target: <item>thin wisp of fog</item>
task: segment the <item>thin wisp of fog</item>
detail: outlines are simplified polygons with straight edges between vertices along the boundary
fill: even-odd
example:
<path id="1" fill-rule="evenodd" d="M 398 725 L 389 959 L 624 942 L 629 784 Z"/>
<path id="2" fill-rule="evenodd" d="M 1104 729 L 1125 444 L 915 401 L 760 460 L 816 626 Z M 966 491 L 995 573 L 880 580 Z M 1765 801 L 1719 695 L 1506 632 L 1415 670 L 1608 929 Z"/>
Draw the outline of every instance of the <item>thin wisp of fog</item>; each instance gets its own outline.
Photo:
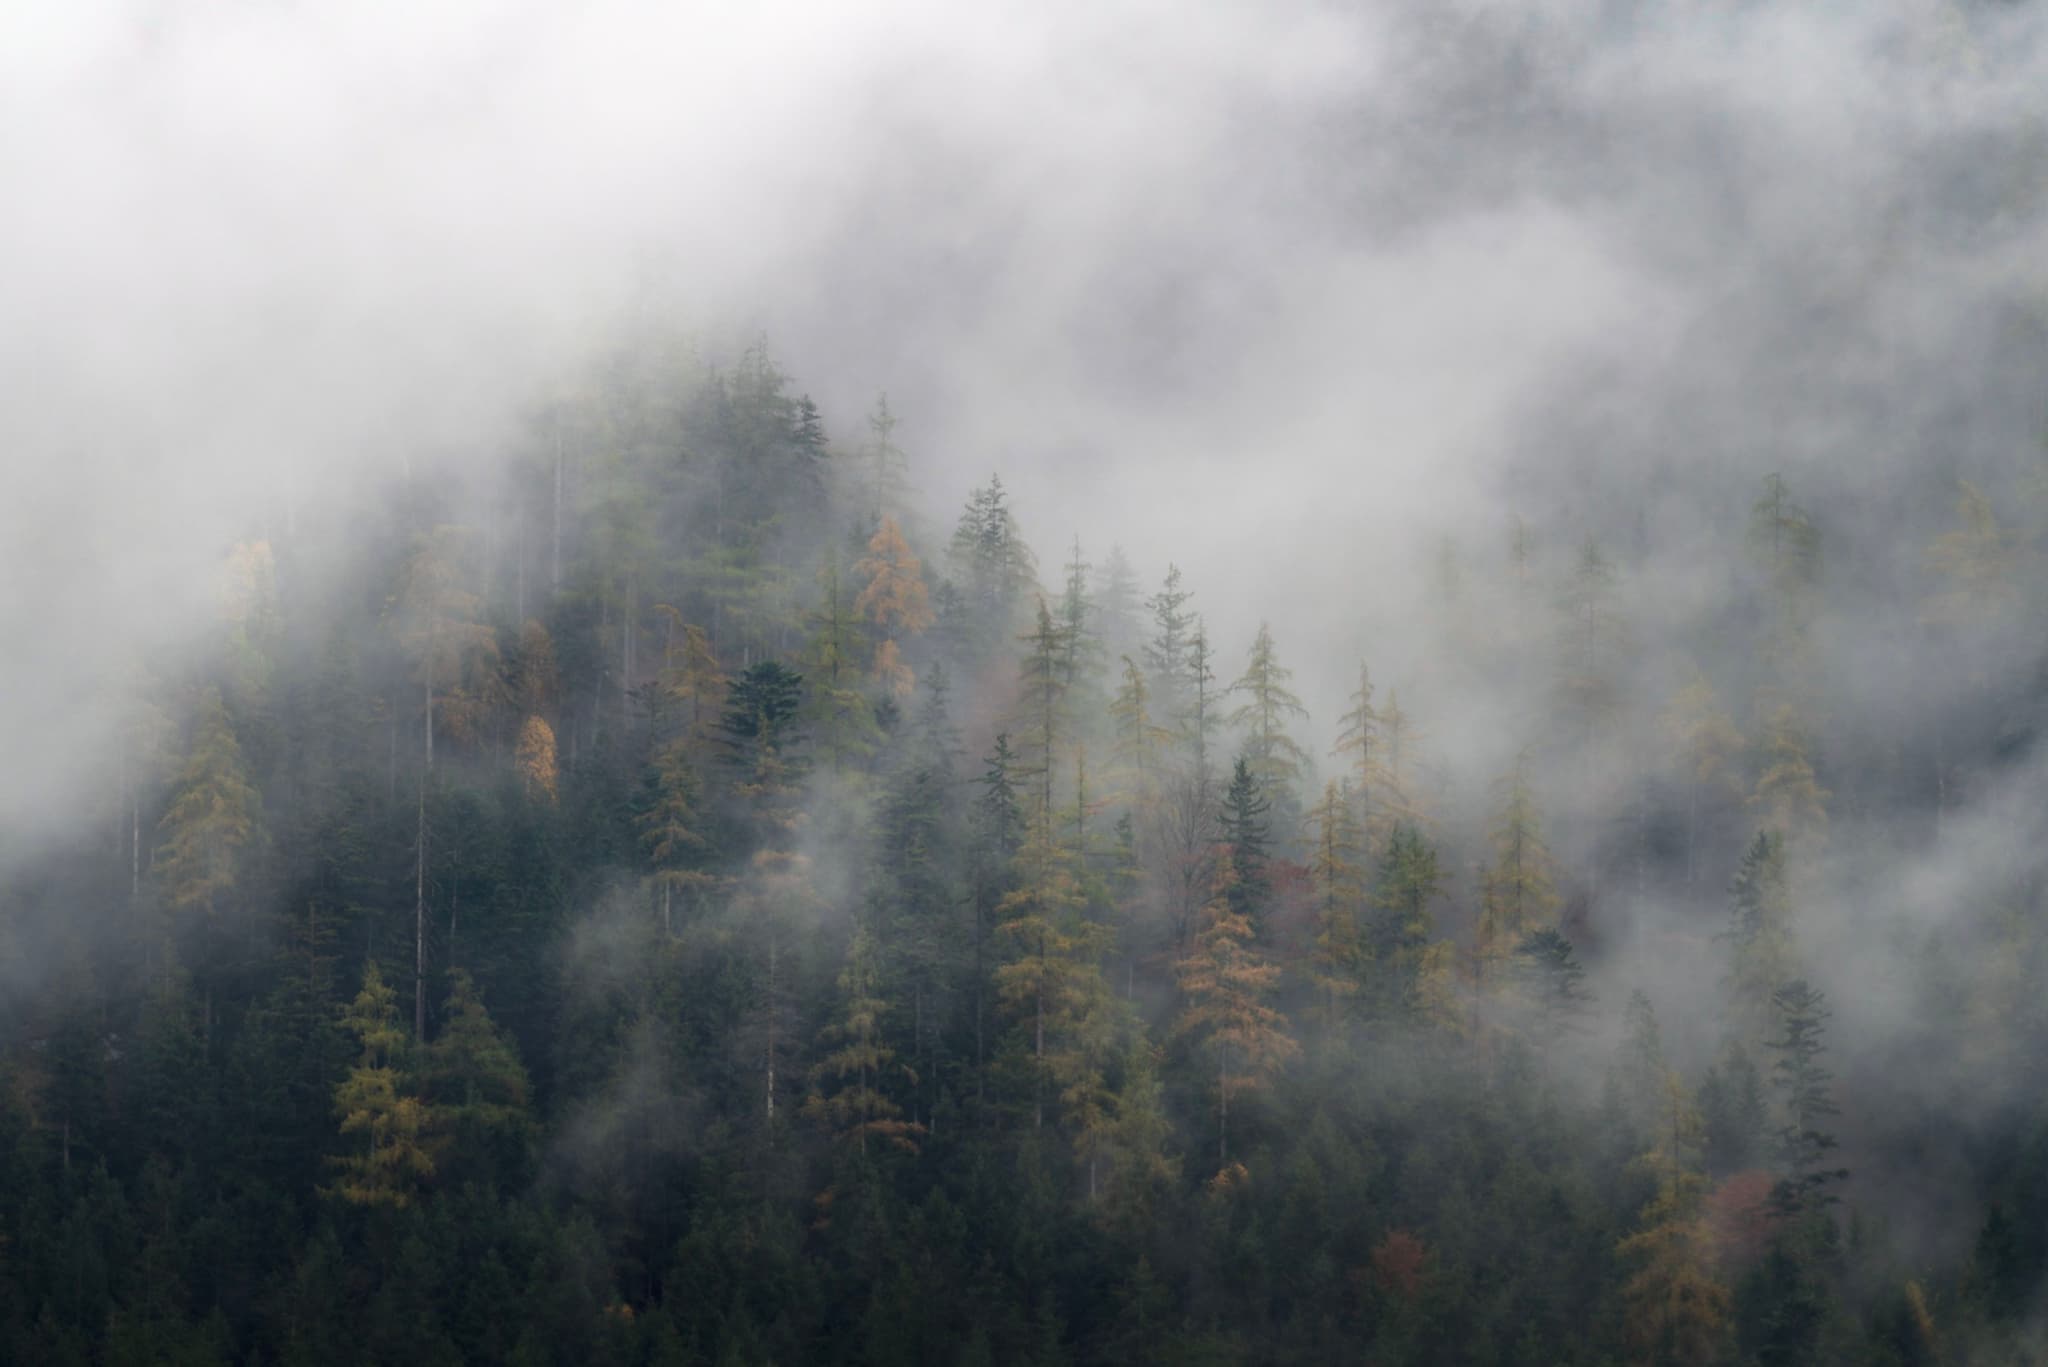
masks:
<path id="1" fill-rule="evenodd" d="M 13 493 L 0 514 L 0 1229 L 0 1359 L 52 1363 L 2026 1363 L 2048 1352 L 2048 1117 L 2030 1065 L 2048 1043 L 2048 643 L 2033 605 L 2048 582 L 2048 14 L 2037 0 L 1816 4 L 1502 2 L 590 5 L 87 1 L 0 13 L 0 425 Z"/>

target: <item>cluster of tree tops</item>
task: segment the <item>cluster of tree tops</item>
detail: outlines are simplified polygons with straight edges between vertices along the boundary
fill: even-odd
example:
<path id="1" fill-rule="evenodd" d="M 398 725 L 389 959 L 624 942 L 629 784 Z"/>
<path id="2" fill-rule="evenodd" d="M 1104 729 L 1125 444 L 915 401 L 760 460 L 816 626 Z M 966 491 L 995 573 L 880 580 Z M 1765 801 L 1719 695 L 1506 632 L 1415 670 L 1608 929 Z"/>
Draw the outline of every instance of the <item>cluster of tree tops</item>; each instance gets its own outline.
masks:
<path id="1" fill-rule="evenodd" d="M 1794 912 L 1827 835 L 1829 797 L 1811 754 L 1820 533 L 1781 480 L 1765 483 L 1743 551 L 1759 585 L 1742 726 L 1700 675 L 1659 701 L 1666 754 L 1627 741 L 1639 695 L 1620 571 L 1592 541 L 1550 574 L 1518 525 L 1497 577 L 1523 630 L 1456 636 L 1460 658 L 1524 651 L 1531 737 L 1469 819 L 1428 762 L 1422 722 L 1362 667 L 1318 787 L 1305 712 L 1268 630 L 1227 665 L 1177 569 L 1148 594 L 1120 553 L 1042 575 L 998 479 L 975 491 L 947 540 L 922 533 L 887 403 L 842 447 L 760 348 L 715 372 L 641 346 L 546 408 L 490 496 L 428 475 L 233 548 L 206 647 L 138 674 L 102 811 L 9 884 L 0 1163 L 0 1357 L 35 1363 L 1935 1363 L 2028 1361 L 2048 1245 L 2048 1126 L 2028 1099 L 1968 1154 L 1962 1248 L 1919 1258 L 1861 1201 L 1838 1148 L 1826 1001 L 1797 940 Z M 1691 891 L 1723 986 L 1714 1065 L 1681 1076 L 1647 997 L 1596 1000 L 1582 966 L 1602 913 L 1650 885 Z M 1960 526 L 1931 549 L 1928 612 L 1973 630 L 2019 579 L 2024 546 L 1967 490 Z M 2030 904 L 2010 910 L 2002 980 L 1956 996 L 1951 1035 L 2018 1060 L 2040 1038 L 2022 986 L 2039 952 Z M 1539 793 L 1632 791 L 1623 832 L 1589 824 L 1571 869 L 1547 844 Z M 1478 575 L 1460 572 L 1418 613 L 1455 620 Z M 1932 1128 L 1870 1123 L 1890 1145 L 1941 1143 Z"/>

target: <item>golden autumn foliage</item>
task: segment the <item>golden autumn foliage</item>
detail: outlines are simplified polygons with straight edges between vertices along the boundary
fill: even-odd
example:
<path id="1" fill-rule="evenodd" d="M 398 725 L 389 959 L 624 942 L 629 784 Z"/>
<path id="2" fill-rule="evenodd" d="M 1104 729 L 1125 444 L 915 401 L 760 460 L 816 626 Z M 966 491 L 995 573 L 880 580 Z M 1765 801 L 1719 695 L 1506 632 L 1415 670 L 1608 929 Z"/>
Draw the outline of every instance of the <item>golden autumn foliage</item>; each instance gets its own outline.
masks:
<path id="1" fill-rule="evenodd" d="M 342 1175 L 330 1192 L 351 1204 L 400 1208 L 409 1204 L 422 1184 L 434 1175 L 432 1120 L 428 1105 L 409 1091 L 403 1066 L 410 1044 L 397 1010 L 394 990 L 385 982 L 374 960 L 366 966 L 361 991 L 343 1014 L 343 1024 L 358 1040 L 362 1053 L 346 1079 L 334 1091 L 334 1105 L 342 1136 L 360 1136 L 359 1148 L 331 1159 Z"/>
<path id="2" fill-rule="evenodd" d="M 666 603 L 657 605 L 654 611 L 664 622 L 663 663 L 658 682 L 663 697 L 682 707 L 684 723 L 693 740 L 700 740 L 708 732 L 724 705 L 729 683 L 704 627 L 684 622 L 679 610 Z"/>
<path id="3" fill-rule="evenodd" d="M 1991 500 L 1967 480 L 1958 489 L 1956 512 L 1959 526 L 1935 538 L 1922 557 L 1926 568 L 1937 577 L 1939 588 L 1928 598 L 1922 619 L 1941 625 L 1968 626 L 1996 620 L 2017 605 L 2019 596 L 2013 573 L 2017 567 L 2017 537 L 1999 525 Z"/>
<path id="4" fill-rule="evenodd" d="M 1018 1022 L 1027 1023 L 1032 1035 L 1037 1123 L 1042 1123 L 1045 1085 L 1071 1085 L 1072 1066 L 1066 1055 L 1078 1046 L 1079 1027 L 1088 1017 L 1102 986 L 1098 959 L 1111 938 L 1108 928 L 1086 918 L 1084 896 L 1067 853 L 1053 843 L 1049 821 L 1040 819 L 1018 860 L 1024 875 L 1020 886 L 1000 899 L 996 907 L 997 929 L 1010 954 L 992 975 L 998 999 Z"/>
<path id="5" fill-rule="evenodd" d="M 1230 895 L 1238 877 L 1228 852 L 1220 857 L 1202 927 L 1191 952 L 1176 965 L 1185 1005 L 1177 1026 L 1180 1032 L 1198 1036 L 1215 1058 L 1219 1122 L 1219 1156 L 1227 1162 L 1228 1109 L 1231 1097 L 1266 1084 L 1299 1047 L 1288 1031 L 1284 1015 L 1269 1002 L 1282 971 L 1253 943 L 1253 928 L 1247 915 L 1233 908 Z"/>
<path id="6" fill-rule="evenodd" d="M 1395 830 L 1405 825 L 1423 833 L 1429 828 L 1429 812 L 1421 795 L 1420 732 L 1411 716 L 1400 705 L 1397 692 L 1390 692 L 1385 707 L 1377 712 L 1374 724 L 1378 754 L 1362 743 L 1357 751 L 1365 797 L 1364 823 L 1370 850 L 1385 850 Z"/>
<path id="7" fill-rule="evenodd" d="M 1374 689 L 1368 666 L 1361 661 L 1358 686 L 1349 699 L 1350 707 L 1339 719 L 1339 731 L 1332 755 L 1345 757 L 1353 767 L 1353 794 L 1359 806 L 1361 822 L 1369 822 L 1373 811 L 1373 786 L 1380 772 L 1380 713 L 1373 703 Z"/>
<path id="8" fill-rule="evenodd" d="M 1490 837 L 1494 857 L 1483 877 L 1478 950 L 1483 961 L 1497 961 L 1513 951 L 1531 931 L 1550 927 L 1562 900 L 1556 886 L 1557 864 L 1542 836 L 1541 825 L 1527 773 L 1527 757 L 1523 753 L 1496 786 L 1499 802 Z"/>
<path id="9" fill-rule="evenodd" d="M 1369 956 L 1363 921 L 1366 904 L 1364 873 L 1360 863 L 1364 837 L 1349 794 L 1332 779 L 1319 803 L 1306 815 L 1315 836 L 1310 855 L 1310 874 L 1316 902 L 1315 946 L 1310 977 L 1324 994 L 1331 1027 L 1336 1024 L 1341 1002 L 1360 992 Z"/>
<path id="10" fill-rule="evenodd" d="M 169 907 L 216 911 L 219 897 L 236 887 L 245 857 L 257 839 L 262 796 L 250 780 L 244 757 L 218 689 L 209 687 L 202 696 L 189 747 L 177 775 L 171 801 L 158 827 L 163 837 L 155 856 L 156 875 Z"/>
<path id="11" fill-rule="evenodd" d="M 814 1090 L 803 1106 L 802 1114 L 826 1126 L 839 1140 L 851 1142 L 865 1155 L 870 1137 L 904 1152 L 916 1153 L 924 1127 L 902 1118 L 901 1108 L 880 1089 L 884 1073 L 892 1064 L 895 1052 L 885 1044 L 882 1023 L 889 1003 L 878 994 L 879 953 L 872 937 L 864 927 L 856 930 L 839 984 L 845 998 L 840 1018 L 824 1030 L 822 1039 L 831 1049 L 813 1068 Z"/>
<path id="12" fill-rule="evenodd" d="M 1790 845 L 1817 844 L 1825 839 L 1828 823 L 1826 803 L 1831 794 L 1820 785 L 1808 754 L 1807 736 L 1792 705 L 1782 703 L 1766 718 L 1764 734 L 1758 747 L 1760 772 L 1749 801 L 1764 826 L 1782 833 Z"/>
<path id="13" fill-rule="evenodd" d="M 1617 1252 L 1635 1268 L 1623 1286 L 1624 1333 L 1634 1360 L 1687 1367 L 1719 1361 L 1729 1333 L 1730 1293 L 1717 1277 L 1718 1257 L 1715 1231 L 1703 1208 L 1706 1182 L 1691 1166 L 1700 1135 L 1700 1121 L 1676 1072 L 1666 1069 L 1662 1081 L 1663 1098 L 1654 1147 L 1639 1161 L 1657 1181 L 1656 1194 L 1643 1210 L 1637 1231 L 1620 1241 Z"/>
<path id="14" fill-rule="evenodd" d="M 541 793 L 551 804 L 557 798 L 557 749 L 555 733 L 547 721 L 538 715 L 529 715 L 522 725 L 516 748 L 515 760 L 524 791 L 530 796 Z"/>
<path id="15" fill-rule="evenodd" d="M 915 672 L 902 660 L 900 651 L 894 639 L 886 639 L 876 650 L 871 672 L 875 681 L 898 699 L 907 699 L 914 693 L 916 685 Z"/>
<path id="16" fill-rule="evenodd" d="M 1661 717 L 1662 727 L 1697 790 L 1732 789 L 1738 782 L 1734 765 L 1744 746 L 1744 738 L 1722 706 L 1710 680 L 1696 668 L 1687 682 L 1674 696 Z"/>
<path id="17" fill-rule="evenodd" d="M 890 635 L 915 635 L 929 628 L 934 622 L 919 558 L 911 551 L 894 517 L 884 517 L 868 544 L 866 555 L 855 566 L 856 573 L 867 582 L 856 598 L 854 609 Z"/>

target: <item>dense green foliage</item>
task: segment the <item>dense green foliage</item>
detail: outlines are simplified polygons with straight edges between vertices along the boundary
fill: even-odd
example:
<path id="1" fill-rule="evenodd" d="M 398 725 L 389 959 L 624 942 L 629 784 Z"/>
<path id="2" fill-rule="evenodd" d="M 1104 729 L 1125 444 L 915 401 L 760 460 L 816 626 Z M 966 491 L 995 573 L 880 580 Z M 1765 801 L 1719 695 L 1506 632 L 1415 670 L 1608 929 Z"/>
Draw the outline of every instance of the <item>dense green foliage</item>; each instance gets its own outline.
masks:
<path id="1" fill-rule="evenodd" d="M 1361 669 L 1326 788 L 1275 636 L 1261 626 L 1234 687 L 1178 569 L 1145 601 L 1121 552 L 1045 586 L 999 479 L 977 490 L 950 536 L 920 525 L 887 404 L 844 450 L 759 347 L 724 373 L 677 375 L 658 351 L 628 351 L 537 420 L 532 444 L 487 495 L 422 475 L 379 504 L 305 511 L 300 531 L 236 548 L 213 647 L 143 676 L 104 813 L 7 890 L 5 951 L 37 984 L 7 999 L 0 1093 L 0 1357 L 23 1363 L 1912 1363 L 2021 1360 L 2048 1255 L 2048 1111 L 2016 1095 L 1961 1158 L 1967 1246 L 1908 1262 L 1855 1178 L 1939 1125 L 1839 1095 L 1824 970 L 1795 929 L 1838 780 L 1810 747 L 1819 712 L 1799 669 L 1819 582 L 1817 525 L 1773 479 L 1746 547 L 1762 610 L 1736 682 L 1755 693 L 1754 726 L 1737 726 L 1701 675 L 1669 700 L 1669 755 L 1625 754 L 1607 739 L 1634 693 L 1621 564 L 1588 539 L 1560 566 L 1553 651 L 1533 631 L 1495 643 L 1526 666 L 1528 732 L 1475 822 L 1428 777 L 1421 725 Z M 1697 927 L 1721 1006 L 1683 1030 L 1713 1057 L 1682 1062 L 1648 998 L 1598 991 L 1600 913 L 1631 880 L 1673 891 Z M 1928 570 L 1945 625 L 1969 649 L 2004 598 L 1938 596 L 1985 575 L 1982 498 Z M 2026 1060 L 2041 1021 L 2016 988 L 1929 1025 L 2000 1059 Z M 1553 834 L 1543 801 L 1631 774 L 1642 816 L 1623 837 Z M 2001 952 L 2039 959 L 2026 899 Z M 1521 524 L 1499 570 L 1532 573 Z"/>

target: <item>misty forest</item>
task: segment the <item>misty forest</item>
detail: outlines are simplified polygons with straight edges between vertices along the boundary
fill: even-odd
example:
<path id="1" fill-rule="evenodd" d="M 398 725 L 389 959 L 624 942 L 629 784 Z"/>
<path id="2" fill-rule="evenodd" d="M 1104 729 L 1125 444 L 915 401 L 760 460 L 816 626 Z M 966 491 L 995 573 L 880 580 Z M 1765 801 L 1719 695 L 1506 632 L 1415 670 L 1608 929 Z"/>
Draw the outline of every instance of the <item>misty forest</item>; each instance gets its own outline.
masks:
<path id="1" fill-rule="evenodd" d="M 2048 1363 L 2048 633 L 2048 130 L 2038 5 L 1910 5 L 1911 23 L 1740 6 L 1660 20 L 1466 4 L 1385 21 L 1377 76 L 1319 54 L 1361 17 L 1284 6 L 1161 46 L 1055 5 L 1046 21 L 1138 84 L 1104 103 L 1099 137 L 992 109 L 1050 69 L 944 43 L 992 92 L 953 122 L 898 104 L 860 174 L 704 156 L 690 183 L 745 226 L 643 251 L 693 213 L 629 215 L 597 171 L 574 215 L 537 208 L 554 149 L 466 173 L 488 212 L 364 168 L 285 77 L 220 96 L 209 20 L 78 41 L 136 79 L 119 116 L 68 135 L 82 165 L 154 185 L 120 252 L 66 225 L 67 188 L 0 235 L 31 327 L 7 342 L 6 798 L 0 818 L 0 1360 L 29 1364 L 1943 1364 Z M 332 240 L 195 150 L 270 136 L 366 186 L 362 227 Z M 667 90 L 618 45 L 617 102 L 577 116 L 643 172 L 667 155 L 629 137 Z M 558 94 L 616 11 L 502 60 Z M 1043 213 L 970 168 L 991 147 L 1075 198 Z M 113 95 L 6 66 L 22 109 L 97 109 Z M 301 75 L 367 60 L 345 16 Z M 734 22 L 705 41 L 743 67 L 781 62 Z M 500 138 L 457 117 L 420 166 Z M 248 30 L 238 62 L 289 58 L 288 28 Z M 210 102 L 296 111 L 231 135 Z M 826 77 L 858 42 L 778 78 Z"/>

